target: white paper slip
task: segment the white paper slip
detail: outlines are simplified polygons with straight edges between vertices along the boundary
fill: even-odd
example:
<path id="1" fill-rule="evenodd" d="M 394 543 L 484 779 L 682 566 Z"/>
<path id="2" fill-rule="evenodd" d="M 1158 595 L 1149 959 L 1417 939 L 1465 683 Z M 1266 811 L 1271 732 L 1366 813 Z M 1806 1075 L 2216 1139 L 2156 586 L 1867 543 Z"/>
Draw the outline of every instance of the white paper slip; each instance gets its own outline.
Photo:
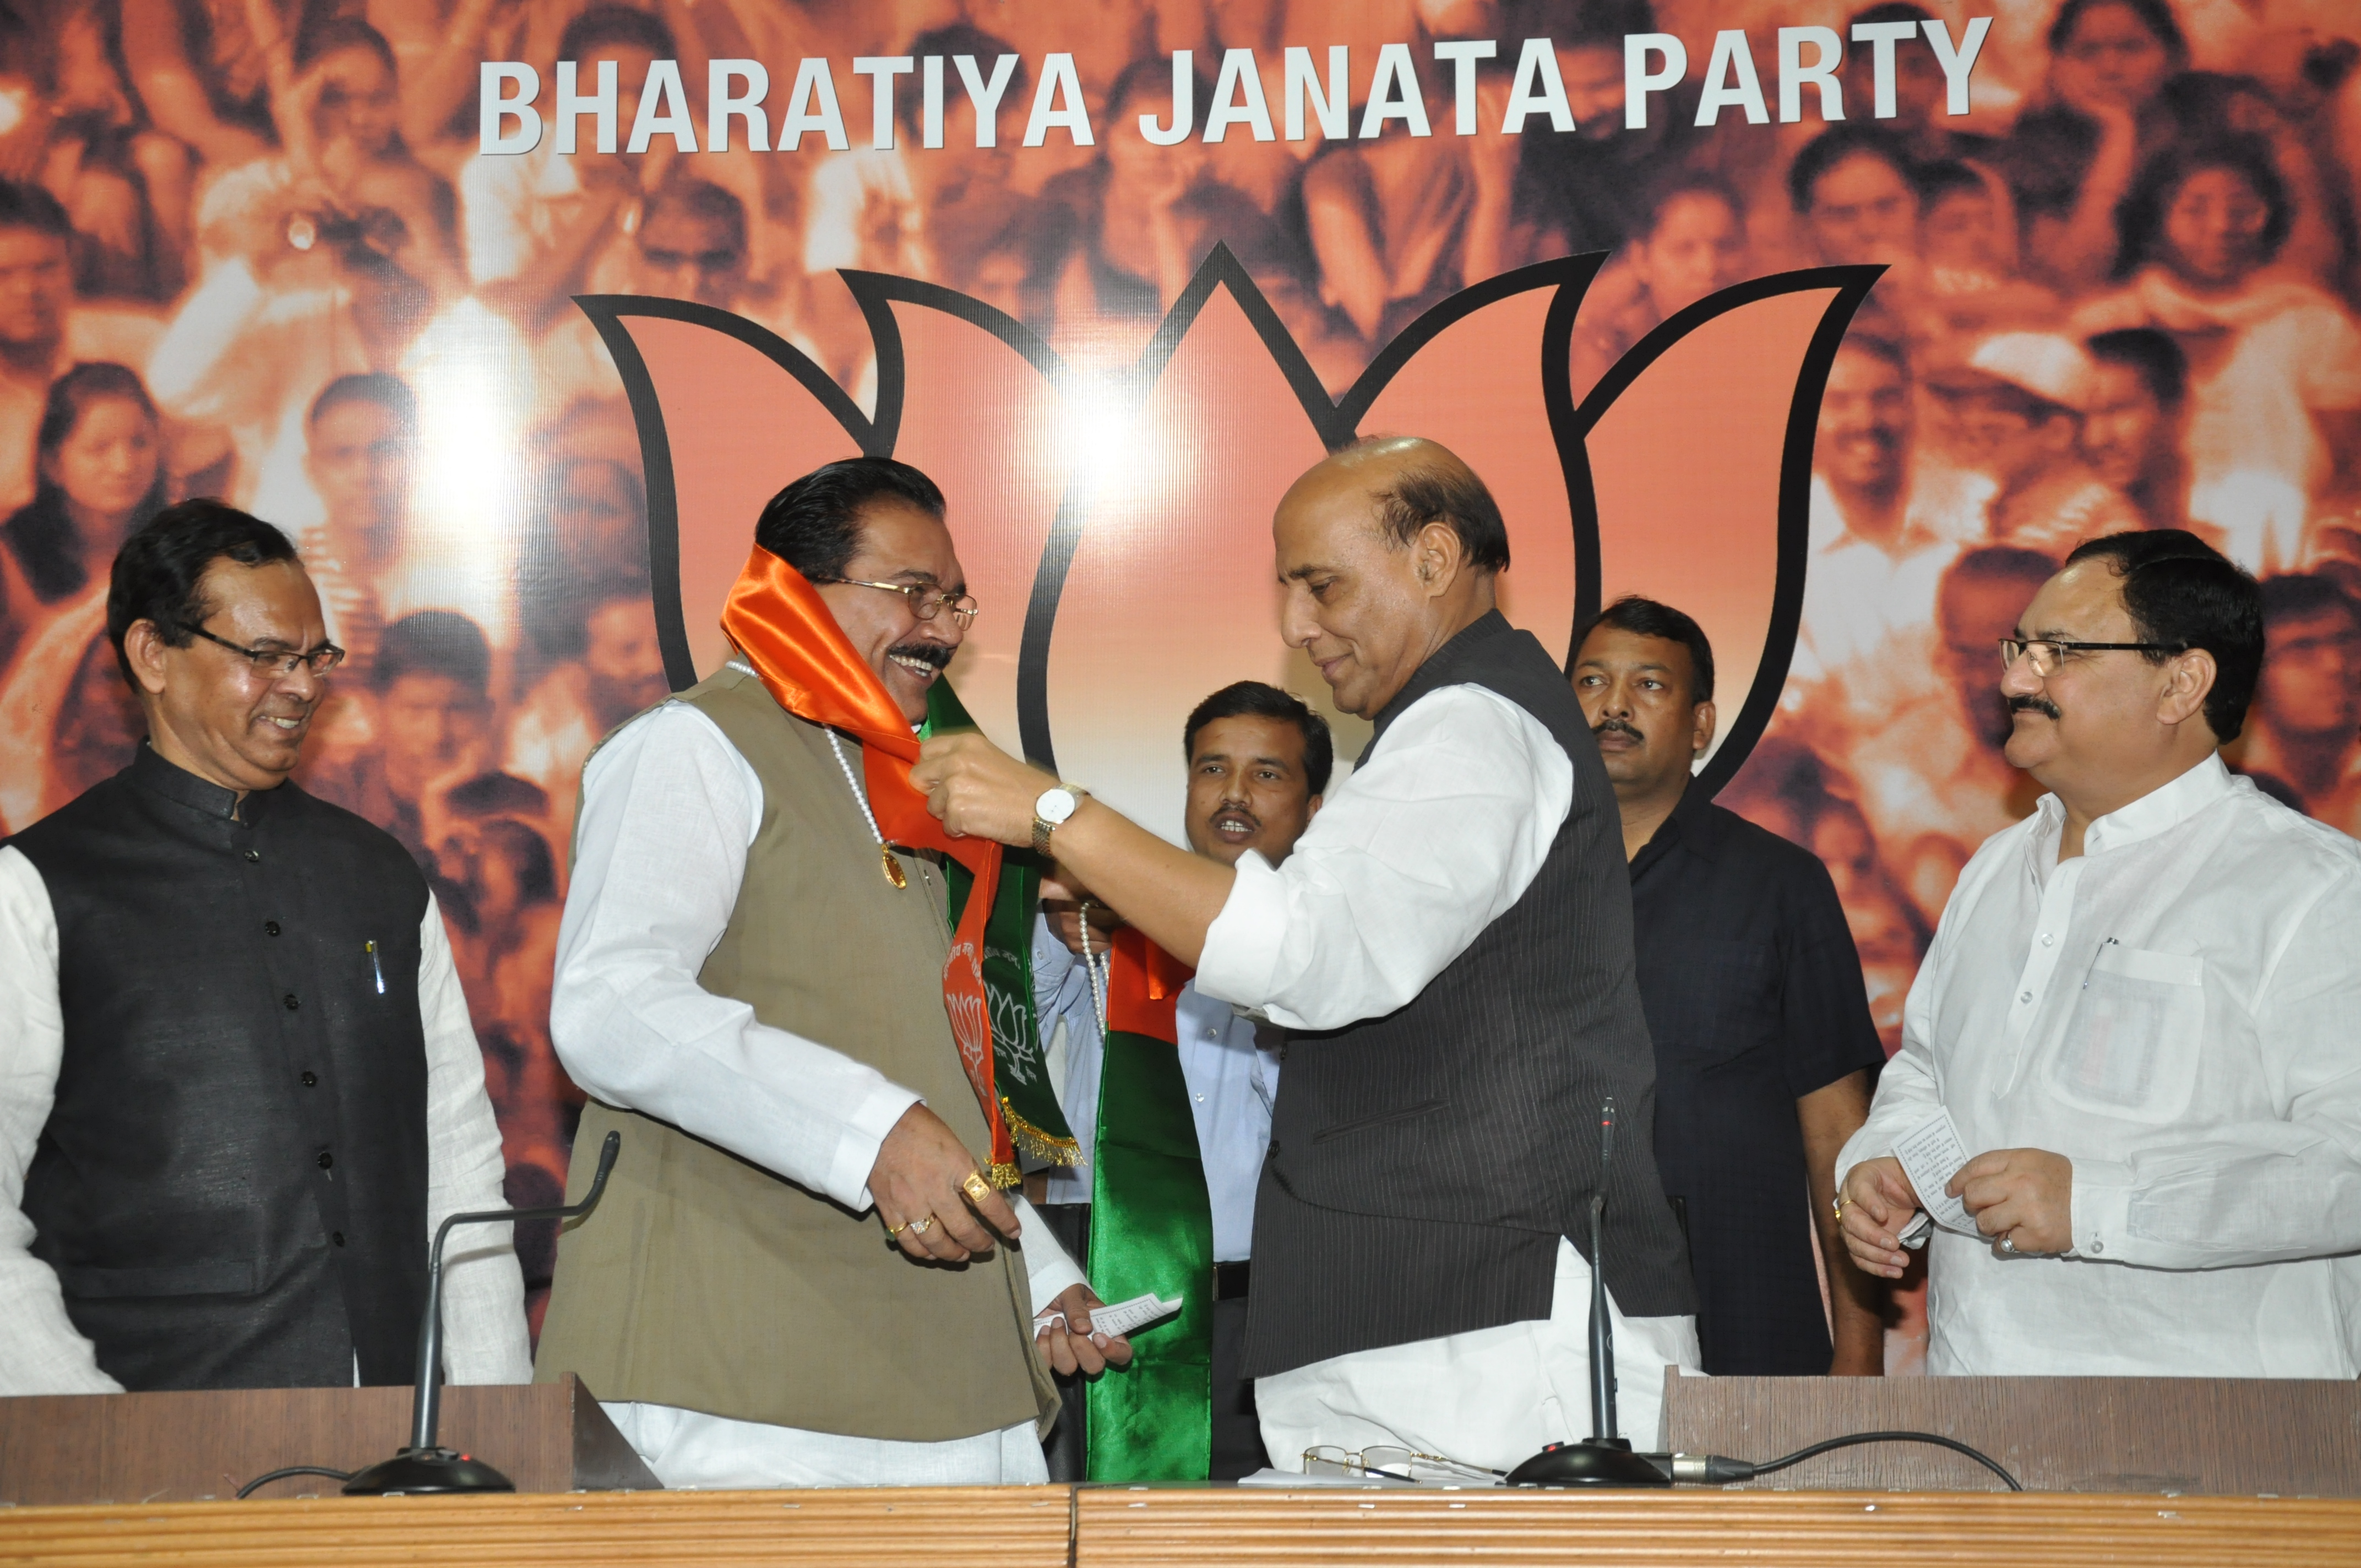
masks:
<path id="1" fill-rule="evenodd" d="M 1938 1110 L 1932 1117 L 1896 1141 L 1894 1154 L 1933 1222 L 1958 1234 L 1972 1236 L 1980 1234 L 1959 1199 L 1946 1194 L 1946 1186 L 1969 1157 L 1947 1110 Z"/>
<path id="2" fill-rule="evenodd" d="M 1165 1300 L 1149 1292 L 1125 1301 L 1099 1307 L 1090 1313 L 1093 1332 L 1115 1336 L 1127 1335 L 1140 1328 L 1179 1312 L 1183 1303 L 1179 1299 Z M 1038 1321 L 1044 1325 L 1052 1321 L 1064 1321 L 1063 1312 L 1050 1311 Z"/>

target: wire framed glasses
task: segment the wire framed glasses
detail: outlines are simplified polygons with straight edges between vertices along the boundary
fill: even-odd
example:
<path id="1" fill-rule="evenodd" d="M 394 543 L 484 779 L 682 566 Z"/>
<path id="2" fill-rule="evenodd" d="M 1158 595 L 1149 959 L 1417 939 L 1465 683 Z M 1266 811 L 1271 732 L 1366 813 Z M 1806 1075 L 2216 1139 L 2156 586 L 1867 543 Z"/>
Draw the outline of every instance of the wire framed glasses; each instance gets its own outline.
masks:
<path id="1" fill-rule="evenodd" d="M 346 651 L 332 643 L 324 643 L 308 651 L 266 648 L 251 648 L 234 643 L 199 626 L 184 623 L 181 630 L 247 658 L 258 674 L 276 679 L 290 675 L 299 664 L 307 665 L 315 677 L 325 677 L 344 661 Z"/>
<path id="2" fill-rule="evenodd" d="M 2122 651 L 2172 654 L 2187 652 L 2186 645 L 2150 643 L 2078 641 L 2054 639 L 2022 639 L 2004 637 L 1997 639 L 2004 673 L 2014 668 L 2020 658 L 2029 658 L 2035 675 L 2045 678 L 2053 673 L 2069 654 L 2084 652 Z"/>
<path id="3" fill-rule="evenodd" d="M 962 630 L 972 625 L 980 609 L 977 599 L 967 594 L 948 595 L 935 585 L 836 578 L 812 579 L 816 586 L 830 584 L 864 587 L 901 594 L 908 600 L 913 616 L 919 620 L 933 620 L 947 609 Z"/>

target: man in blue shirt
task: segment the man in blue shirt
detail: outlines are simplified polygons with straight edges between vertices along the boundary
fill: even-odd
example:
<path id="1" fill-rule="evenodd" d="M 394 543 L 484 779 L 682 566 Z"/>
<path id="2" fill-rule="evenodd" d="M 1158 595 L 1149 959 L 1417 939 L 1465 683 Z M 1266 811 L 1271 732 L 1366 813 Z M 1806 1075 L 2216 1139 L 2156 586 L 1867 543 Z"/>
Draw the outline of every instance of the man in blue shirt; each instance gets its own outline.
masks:
<path id="1" fill-rule="evenodd" d="M 1269 1136 L 1279 1064 L 1276 1030 L 1237 1014 L 1228 1003 L 1202 996 L 1191 982 L 1177 998 L 1177 1045 L 1204 1170 L 1213 1226 L 1212 1479 L 1235 1479 L 1267 1464 L 1249 1382 L 1240 1376 L 1256 1191 Z M 1326 721 L 1290 693 L 1247 680 L 1214 692 L 1191 713 L 1183 730 L 1190 773 L 1184 828 L 1192 851 L 1228 865 L 1253 849 L 1274 866 L 1285 859 L 1320 805 L 1333 768 L 1333 743 Z M 1103 1047 L 1100 1020 L 1108 939 L 1117 919 L 1101 905 L 1060 898 L 1045 883 L 1044 913 L 1037 923 L 1033 957 L 1036 997 L 1051 1073 L 1084 1163 L 1049 1173 L 1043 1213 L 1084 1265 Z M 1070 1390 L 1051 1472 L 1079 1479 L 1079 1386 Z M 1086 920 L 1091 966 L 1082 961 Z"/>

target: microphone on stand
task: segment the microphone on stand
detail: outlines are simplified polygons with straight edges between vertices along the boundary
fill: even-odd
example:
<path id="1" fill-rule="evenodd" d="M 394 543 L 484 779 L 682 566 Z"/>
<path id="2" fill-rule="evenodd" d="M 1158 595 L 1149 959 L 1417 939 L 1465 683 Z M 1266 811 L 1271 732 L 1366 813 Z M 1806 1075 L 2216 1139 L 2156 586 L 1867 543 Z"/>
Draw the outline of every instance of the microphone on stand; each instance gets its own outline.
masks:
<path id="1" fill-rule="evenodd" d="M 1654 1457 L 1632 1453 L 1629 1440 L 1618 1435 L 1616 1381 L 1610 1310 L 1604 1274 L 1603 1216 L 1614 1141 L 1617 1105 L 1610 1095 L 1600 1109 L 1601 1160 L 1598 1183 L 1589 1203 L 1591 1287 L 1588 1333 L 1593 1435 L 1576 1444 L 1552 1443 L 1508 1474 L 1506 1486 L 1671 1486 L 1670 1456 L 1660 1467 Z"/>
<path id="2" fill-rule="evenodd" d="M 620 1150 L 620 1132 L 609 1130 L 602 1145 L 592 1184 L 584 1201 L 576 1205 L 453 1214 L 441 1223 L 431 1248 L 427 1300 L 420 1329 L 412 1441 L 392 1457 L 354 1474 L 341 1488 L 345 1496 L 515 1491 L 514 1484 L 494 1467 L 437 1443 L 441 1388 L 443 1255 L 451 1229 L 461 1224 L 587 1217 L 598 1204 Z"/>

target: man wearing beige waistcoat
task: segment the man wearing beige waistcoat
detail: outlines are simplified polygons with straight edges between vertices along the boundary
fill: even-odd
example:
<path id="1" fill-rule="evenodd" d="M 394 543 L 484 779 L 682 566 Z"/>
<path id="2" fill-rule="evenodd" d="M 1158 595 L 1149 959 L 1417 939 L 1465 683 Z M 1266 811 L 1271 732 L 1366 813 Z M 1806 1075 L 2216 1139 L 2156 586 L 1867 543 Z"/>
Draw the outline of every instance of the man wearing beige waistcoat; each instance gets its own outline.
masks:
<path id="1" fill-rule="evenodd" d="M 563 1237 L 538 1375 L 579 1374 L 658 1476 L 670 1487 L 1005 1484 L 1047 1480 L 1039 1440 L 1058 1409 L 1049 1370 L 1095 1372 L 1130 1350 L 1089 1327 L 1095 1296 L 1021 1196 L 993 1189 L 994 1131 L 946 1014 L 947 884 L 939 861 L 888 843 L 852 733 L 800 715 L 829 711 L 815 692 L 832 684 L 876 708 L 877 689 L 915 726 L 974 613 L 933 482 L 890 458 L 829 464 L 786 487 L 764 510 L 730 616 L 766 576 L 784 631 L 763 648 L 825 646 L 818 663 L 791 679 L 730 623 L 741 652 L 718 674 L 620 728 L 588 762 L 551 1014 L 558 1056 L 589 1097 L 577 1147 L 595 1151 L 609 1127 L 624 1130 L 623 1150 L 601 1210 Z"/>

